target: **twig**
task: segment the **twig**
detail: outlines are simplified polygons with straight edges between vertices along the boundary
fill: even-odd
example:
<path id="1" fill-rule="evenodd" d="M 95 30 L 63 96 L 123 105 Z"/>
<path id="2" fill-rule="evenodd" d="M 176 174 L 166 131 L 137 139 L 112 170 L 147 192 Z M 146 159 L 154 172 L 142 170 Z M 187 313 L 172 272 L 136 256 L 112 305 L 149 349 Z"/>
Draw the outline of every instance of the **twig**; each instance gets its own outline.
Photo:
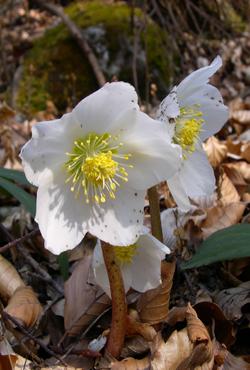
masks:
<path id="1" fill-rule="evenodd" d="M 47 271 L 42 268 L 39 264 L 28 252 L 23 246 L 21 242 L 19 242 L 15 244 L 15 245 L 18 251 L 34 269 L 34 270 L 42 276 L 44 280 L 51 284 L 60 294 L 64 294 L 64 289 L 55 281 L 52 278 L 48 273 Z M 0 229 L 7 237 L 10 241 L 14 241 L 14 239 L 7 229 L 1 224 L 0 225 Z"/>
<path id="2" fill-rule="evenodd" d="M 7 313 L 8 312 L 3 311 L 2 314 L 3 318 L 10 321 L 17 326 L 20 331 L 27 337 L 31 339 L 35 342 L 42 348 L 51 356 L 55 357 L 58 360 L 65 366 L 67 366 L 67 363 L 61 358 L 53 351 L 46 346 L 43 342 L 43 341 L 37 338 L 28 332 L 28 330 L 22 325 L 21 325 L 19 321 Z"/>
<path id="3" fill-rule="evenodd" d="M 104 311 L 91 322 L 91 323 L 80 336 L 79 338 L 78 336 L 78 341 L 79 341 L 84 338 L 89 331 L 96 323 L 99 319 L 109 311 L 111 307 L 109 307 Z M 69 354 L 71 354 L 73 350 L 76 343 L 73 343 L 67 350 L 62 357 L 62 358 L 66 358 Z"/>
<path id="4" fill-rule="evenodd" d="M 62 337 L 59 341 L 57 345 L 59 347 L 65 339 L 70 333 L 75 324 L 87 313 L 92 306 L 94 304 L 103 296 L 104 296 L 105 293 L 102 293 L 96 297 L 87 307 L 81 314 L 77 317 L 76 318 L 71 325 L 70 328 L 65 331 Z M 99 319 L 99 316 L 97 316 L 97 319 Z M 82 333 L 81 336 L 82 337 L 84 337 Z M 89 326 L 87 329 L 89 330 Z"/>
<path id="5" fill-rule="evenodd" d="M 2 253 L 9 249 L 10 248 L 15 247 L 18 243 L 23 242 L 27 240 L 40 233 L 39 229 L 37 227 L 36 229 L 19 238 L 16 239 L 8 243 L 2 247 L 0 247 L 0 253 Z"/>
<path id="6" fill-rule="evenodd" d="M 98 61 L 93 51 L 82 33 L 81 29 L 69 18 L 67 14 L 65 14 L 62 7 L 56 5 L 43 0 L 35 0 L 36 3 L 43 8 L 56 15 L 61 18 L 64 23 L 68 28 L 72 35 L 76 40 L 78 44 L 86 56 L 92 68 L 97 80 L 100 87 L 106 83 L 106 79 L 102 71 Z"/>

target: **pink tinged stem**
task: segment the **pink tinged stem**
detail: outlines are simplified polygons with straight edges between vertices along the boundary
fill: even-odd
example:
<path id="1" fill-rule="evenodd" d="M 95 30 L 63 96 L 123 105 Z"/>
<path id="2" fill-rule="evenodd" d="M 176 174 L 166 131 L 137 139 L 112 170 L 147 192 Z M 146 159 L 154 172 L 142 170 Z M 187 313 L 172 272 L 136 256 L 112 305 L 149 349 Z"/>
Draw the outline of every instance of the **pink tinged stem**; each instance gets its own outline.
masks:
<path id="1" fill-rule="evenodd" d="M 120 355 L 124 342 L 126 329 L 127 311 L 127 307 L 125 291 L 122 277 L 119 265 L 117 264 L 113 247 L 109 243 L 102 242 L 102 250 L 105 263 L 109 279 L 111 293 L 112 303 L 112 317 L 111 328 L 107 344 L 107 350 L 113 357 L 118 358 Z"/>

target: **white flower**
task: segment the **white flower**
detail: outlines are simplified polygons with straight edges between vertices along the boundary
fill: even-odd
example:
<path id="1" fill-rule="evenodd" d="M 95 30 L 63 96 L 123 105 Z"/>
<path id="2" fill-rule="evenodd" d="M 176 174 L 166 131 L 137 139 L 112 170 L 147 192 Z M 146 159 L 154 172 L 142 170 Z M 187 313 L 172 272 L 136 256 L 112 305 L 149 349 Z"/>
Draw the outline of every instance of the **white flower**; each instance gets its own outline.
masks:
<path id="1" fill-rule="evenodd" d="M 218 55 L 210 65 L 199 69 L 193 72 L 187 77 L 176 87 L 169 94 L 161 103 L 157 114 L 157 119 L 166 123 L 173 142 L 181 146 L 183 154 L 183 159 L 182 164 L 179 170 L 172 178 L 168 180 L 168 185 L 173 196 L 178 205 L 182 210 L 186 211 L 190 209 L 190 203 L 189 198 L 201 197 L 212 194 L 215 188 L 215 180 L 213 170 L 202 147 L 202 142 L 210 136 L 218 132 L 228 119 L 228 109 L 223 103 L 222 97 L 219 91 L 208 83 L 211 76 L 221 67 L 222 63 L 221 59 Z"/>
<path id="2" fill-rule="evenodd" d="M 165 255 L 170 253 L 169 248 L 164 245 L 150 234 L 141 235 L 135 244 L 128 246 L 112 246 L 109 248 L 114 248 L 116 259 L 120 267 L 123 279 L 125 289 L 126 293 L 131 287 L 137 291 L 142 292 L 155 288 L 161 284 L 161 262 L 165 257 Z M 110 296 L 110 289 L 108 277 L 104 261 L 100 242 L 98 242 L 94 250 L 92 266 L 93 266 L 94 276 L 97 284 Z"/>
<path id="3" fill-rule="evenodd" d="M 170 136 L 166 146 L 164 136 L 168 137 L 167 127 L 159 121 L 155 121 L 139 110 L 136 92 L 131 85 L 121 82 L 109 83 L 83 100 L 70 113 L 66 114 L 60 119 L 38 123 L 32 128 L 32 139 L 22 148 L 21 157 L 25 173 L 29 181 L 38 187 L 36 218 L 45 241 L 45 247 L 57 254 L 65 250 L 73 248 L 80 242 L 87 231 L 107 242 L 116 245 L 128 245 L 134 243 L 141 233 L 145 190 L 163 180 L 162 168 L 168 166 L 168 177 L 173 176 L 180 164 L 181 153 L 178 146 L 171 144 Z"/>

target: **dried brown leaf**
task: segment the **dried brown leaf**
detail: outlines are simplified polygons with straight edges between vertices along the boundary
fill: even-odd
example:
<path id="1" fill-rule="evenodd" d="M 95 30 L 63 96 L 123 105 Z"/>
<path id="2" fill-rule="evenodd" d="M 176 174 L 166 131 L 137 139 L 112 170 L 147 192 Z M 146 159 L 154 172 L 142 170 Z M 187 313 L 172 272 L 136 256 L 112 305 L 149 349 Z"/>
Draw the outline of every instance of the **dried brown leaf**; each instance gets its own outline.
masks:
<path id="1" fill-rule="evenodd" d="M 137 318 L 136 318 L 131 315 L 130 314 L 127 318 L 126 333 L 126 335 L 130 336 L 138 334 L 142 336 L 145 339 L 149 341 L 152 341 L 156 335 L 157 334 L 155 330 L 152 326 L 147 323 L 143 323 L 138 321 Z"/>
<path id="2" fill-rule="evenodd" d="M 207 343 L 210 341 L 210 337 L 208 332 L 206 328 L 202 322 L 198 317 L 196 312 L 189 303 L 187 306 L 186 312 L 186 316 L 188 333 L 190 339 L 192 343 L 196 344 L 203 343 Z"/>
<path id="3" fill-rule="evenodd" d="M 0 123 L 4 123 L 9 121 L 8 120 L 14 117 L 15 115 L 14 109 L 13 111 L 8 105 L 4 102 L 0 104 Z"/>
<path id="4" fill-rule="evenodd" d="M 205 369 L 212 369 L 213 361 L 213 356 L 212 343 L 208 331 L 197 315 L 194 309 L 193 309 L 189 303 L 187 307 L 174 308 L 170 311 L 167 320 L 168 324 L 173 325 L 179 321 L 187 320 L 187 328 L 184 329 L 178 332 L 175 331 L 165 343 L 159 335 L 157 337 L 152 349 L 154 356 L 151 364 L 152 369 L 163 370 L 163 369 L 172 370 Z"/>
<path id="5" fill-rule="evenodd" d="M 235 338 L 235 332 L 233 328 L 233 325 L 230 320 L 227 319 L 220 307 L 216 304 L 212 302 L 208 301 L 203 301 L 195 304 L 194 308 L 198 316 L 208 329 L 209 328 L 210 333 L 214 333 L 217 340 L 218 340 L 228 346 L 234 342 Z"/>
<path id="6" fill-rule="evenodd" d="M 240 200 L 240 196 L 232 182 L 229 178 L 225 173 L 223 173 L 220 178 L 219 181 L 219 186 L 220 200 L 222 205 L 225 206 L 229 204 L 239 202 Z"/>
<path id="7" fill-rule="evenodd" d="M 16 365 L 17 357 L 16 355 L 1 355 L 0 353 L 0 370 L 12 370 L 16 368 L 15 365 Z"/>
<path id="8" fill-rule="evenodd" d="M 246 160 L 248 162 L 250 162 L 250 143 L 245 143 L 244 145 L 243 143 L 241 150 L 241 154 L 242 158 Z"/>
<path id="9" fill-rule="evenodd" d="M 150 349 L 148 341 L 139 335 L 128 338 L 126 338 L 125 343 L 125 344 L 122 350 L 121 355 L 122 358 L 133 357 L 139 358 L 139 356 L 142 357 L 148 353 Z"/>
<path id="10" fill-rule="evenodd" d="M 250 124 L 250 110 L 242 109 L 241 110 L 233 111 L 231 115 L 231 118 L 238 123 L 242 124 L 246 124 L 246 125 Z"/>
<path id="11" fill-rule="evenodd" d="M 0 256 L 0 295 L 4 300 L 8 300 L 13 294 L 17 288 L 22 287 L 26 286 L 25 285 L 23 281 L 14 266 L 7 260 L 1 255 Z"/>
<path id="12" fill-rule="evenodd" d="M 70 335 L 75 335 L 83 330 L 110 305 L 110 298 L 106 295 L 89 281 L 92 256 L 90 255 L 86 255 L 78 262 L 77 262 L 72 274 L 65 284 L 65 300 L 64 321 L 66 330 L 68 331 Z"/>
<path id="13" fill-rule="evenodd" d="M 215 301 L 221 308 L 229 320 L 240 320 L 243 315 L 244 310 L 244 306 L 250 305 L 250 281 L 243 283 L 237 287 L 223 290 L 218 293 L 215 297 Z"/>
<path id="14" fill-rule="evenodd" d="M 141 321 L 152 324 L 151 325 L 159 323 L 165 320 L 168 314 L 169 306 L 170 292 L 172 287 L 173 277 L 175 269 L 175 261 L 170 262 L 162 261 L 162 284 L 155 289 L 150 290 L 142 294 L 139 299 L 137 304 L 137 308 Z"/>
<path id="15" fill-rule="evenodd" d="M 241 97 L 237 97 L 235 98 L 229 102 L 228 106 L 230 111 L 230 117 L 232 113 L 232 112 L 244 109 L 245 107 L 245 103 L 242 99 Z"/>
<path id="16" fill-rule="evenodd" d="M 226 156 L 228 150 L 226 145 L 220 142 L 216 137 L 212 136 L 213 137 L 210 137 L 204 145 L 204 148 L 208 157 L 209 161 L 213 167 L 214 168 L 218 167 L 219 163 L 220 165 Z"/>
<path id="17" fill-rule="evenodd" d="M 0 340 L 0 370 L 12 370 L 14 367 L 16 363 L 18 357 L 14 352 L 12 348 L 6 339 L 5 340 L 4 336 L 2 340 Z"/>
<path id="18" fill-rule="evenodd" d="M 244 361 L 242 358 L 233 356 L 226 348 L 226 347 L 217 342 L 215 344 L 214 353 L 214 357 L 215 369 L 218 370 L 250 370 L 250 364 Z"/>
<path id="19" fill-rule="evenodd" d="M 247 188 L 247 184 L 241 172 L 235 167 L 230 166 L 230 164 L 224 164 L 223 167 L 224 171 L 235 187 L 240 195 L 242 196 L 244 192 L 245 192 Z"/>
<path id="20" fill-rule="evenodd" d="M 111 370 L 149 370 L 150 362 L 148 357 L 145 358 L 140 360 L 139 360 L 132 358 L 127 358 L 121 361 L 114 362 L 111 367 Z"/>
<path id="21" fill-rule="evenodd" d="M 249 182 L 250 180 L 250 164 L 249 164 L 244 161 L 238 161 L 240 162 L 232 163 L 227 163 L 227 164 L 223 166 L 225 166 L 230 169 L 234 169 L 238 171 L 242 176 L 245 180 Z M 228 175 L 229 177 L 231 176 L 229 175 Z"/>
<path id="22" fill-rule="evenodd" d="M 230 139 L 229 137 L 226 142 L 226 145 L 228 150 L 228 154 L 232 154 L 236 156 L 240 157 L 241 153 L 241 150 L 242 142 L 237 140 L 238 141 L 232 141 L 231 137 Z"/>
<path id="23" fill-rule="evenodd" d="M 244 212 L 246 205 L 241 203 L 232 203 L 225 206 L 218 206 L 211 208 L 207 209 L 207 217 L 205 221 L 201 225 L 202 234 L 203 238 L 206 238 L 210 235 L 219 230 L 230 226 L 235 224 L 239 222 Z"/>
<path id="24" fill-rule="evenodd" d="M 169 338 L 166 343 L 164 341 L 159 332 L 154 344 L 153 353 L 151 364 L 151 370 L 175 370 L 180 365 L 182 361 L 189 357 L 193 350 L 194 346 L 190 340 L 188 336 L 187 327 L 178 332 L 174 331 Z"/>
<path id="25" fill-rule="evenodd" d="M 5 309 L 6 312 L 21 322 L 21 324 L 27 327 L 32 327 L 36 323 L 40 316 L 42 312 L 42 308 L 38 300 L 36 295 L 31 287 L 19 287 L 14 293 Z"/>

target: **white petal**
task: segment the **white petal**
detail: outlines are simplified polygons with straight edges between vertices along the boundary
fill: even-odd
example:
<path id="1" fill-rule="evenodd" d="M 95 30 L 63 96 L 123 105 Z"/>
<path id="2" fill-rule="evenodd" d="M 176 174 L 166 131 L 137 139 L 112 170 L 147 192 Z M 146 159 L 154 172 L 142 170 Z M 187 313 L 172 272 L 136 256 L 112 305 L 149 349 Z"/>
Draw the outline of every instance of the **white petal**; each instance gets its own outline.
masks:
<path id="1" fill-rule="evenodd" d="M 208 82 L 210 77 L 222 66 L 222 61 L 220 56 L 217 56 L 210 65 L 207 66 L 199 69 L 193 72 L 184 79 L 177 87 L 177 94 L 178 100 L 179 102 L 195 92 L 195 91 Z"/>
<path id="2" fill-rule="evenodd" d="M 132 282 L 131 286 L 136 290 L 142 292 L 155 288 L 160 285 L 161 281 L 161 260 L 164 259 L 166 253 L 165 252 L 169 253 L 169 249 L 152 236 L 148 234 L 141 236 L 136 244 L 138 245 L 137 253 L 134 258 L 131 266 L 132 276 Z"/>
<path id="3" fill-rule="evenodd" d="M 178 237 L 175 232 L 177 228 L 183 227 L 186 222 L 189 218 L 191 214 L 183 212 L 180 208 L 170 208 L 161 212 L 161 220 L 163 235 L 163 239 L 164 243 L 168 245 L 171 251 L 174 251 L 176 246 L 176 242 L 178 238 Z"/>
<path id="4" fill-rule="evenodd" d="M 159 108 L 156 115 L 156 119 L 157 119 L 163 122 L 167 122 L 172 118 L 177 118 L 180 113 L 179 102 L 178 104 L 177 97 L 176 88 L 175 86 L 172 90 L 164 99 L 160 104 Z"/>
<path id="5" fill-rule="evenodd" d="M 93 263 L 92 261 L 93 270 L 96 282 L 105 292 L 105 293 L 111 297 L 110 287 L 109 280 L 104 260 L 100 241 L 98 241 L 94 250 L 93 257 Z M 130 289 L 132 281 L 130 265 L 126 264 L 120 266 L 122 276 L 124 285 L 125 292 L 126 292 Z M 112 248 L 112 246 L 109 247 Z M 126 248 L 126 246 L 123 247 Z"/>
<path id="6" fill-rule="evenodd" d="M 121 265 L 120 267 L 123 280 L 124 287 L 125 291 L 126 294 L 128 291 L 132 286 L 132 276 L 131 265 L 127 264 L 123 264 L 125 265 Z M 126 248 L 125 246 L 124 248 Z"/>
<path id="7" fill-rule="evenodd" d="M 65 178 L 63 173 L 57 175 L 56 180 L 50 185 L 44 185 L 38 188 L 37 197 L 37 202 L 36 221 L 38 222 L 41 233 L 45 241 L 45 247 L 55 254 L 59 254 L 64 251 L 75 247 L 81 240 L 87 231 L 90 218 L 90 211 L 88 206 L 82 201 L 74 198 L 74 193 L 70 192 L 70 187 L 65 182 Z"/>
<path id="8" fill-rule="evenodd" d="M 228 109 L 223 103 L 223 99 L 218 89 L 208 84 L 199 89 L 198 91 L 191 95 L 181 101 L 181 106 L 190 106 L 195 104 L 199 104 L 199 109 L 203 114 L 204 123 L 202 126 L 202 131 L 200 135 L 201 140 L 204 140 L 209 137 L 213 135 L 220 130 L 227 120 L 229 115 Z"/>
<path id="9" fill-rule="evenodd" d="M 128 110 L 132 109 L 139 110 L 137 102 L 138 98 L 133 86 L 127 83 L 121 82 L 106 83 L 102 88 L 85 98 L 76 106 L 72 112 L 77 122 L 82 125 L 87 132 L 94 132 L 98 134 L 105 132 L 111 133 L 117 127 L 119 116 Z"/>
<path id="10" fill-rule="evenodd" d="M 93 267 L 93 271 L 96 283 L 100 286 L 109 297 L 111 297 L 110 286 L 107 271 L 106 269 L 104 260 L 100 241 L 98 240 L 96 245 L 94 249 L 92 265 Z"/>
<path id="11" fill-rule="evenodd" d="M 144 201 L 145 193 L 144 191 L 136 191 L 127 187 L 126 184 L 122 185 L 115 193 L 116 197 L 114 200 L 108 198 L 106 202 L 99 205 L 95 204 L 91 210 L 91 217 L 88 225 L 88 231 L 102 240 L 116 246 L 125 246 L 133 244 L 138 238 L 142 231 Z"/>
<path id="12" fill-rule="evenodd" d="M 130 162 L 132 163 L 133 169 L 127 168 L 129 184 L 136 189 L 146 189 L 172 176 L 176 173 L 181 163 L 181 151 L 180 147 L 171 143 L 171 141 L 166 124 L 154 120 L 142 112 L 138 112 L 136 123 L 130 130 L 123 133 L 122 136 L 122 141 L 126 142 L 126 148 L 124 145 L 124 150 L 132 154 Z"/>
<path id="13" fill-rule="evenodd" d="M 196 197 L 210 195 L 214 192 L 215 188 L 215 181 L 214 172 L 211 166 L 203 149 L 201 149 L 196 151 L 186 160 L 184 162 L 183 168 L 181 169 L 180 174 L 181 182 L 185 188 L 186 192 L 191 198 Z"/>
<path id="14" fill-rule="evenodd" d="M 20 155 L 24 169 L 25 174 L 28 180 L 35 186 L 40 186 L 52 181 L 55 174 L 63 165 L 67 160 L 66 152 L 71 150 L 73 137 L 75 130 L 74 122 L 70 114 L 66 114 L 61 119 L 37 123 L 32 129 L 32 139 L 27 142 L 22 149 Z"/>
<path id="15" fill-rule="evenodd" d="M 39 187 L 37 195 L 37 207 L 36 218 L 45 241 L 45 247 L 54 253 L 58 254 L 65 250 L 74 248 L 81 240 L 87 231 L 104 241 L 113 245 L 129 245 L 134 243 L 142 232 L 144 197 L 144 192 L 126 188 L 126 184 L 116 191 L 116 200 L 109 199 L 104 203 L 99 204 L 93 203 L 86 204 L 83 197 L 79 196 L 79 199 L 75 199 L 75 193 L 70 191 L 70 185 L 65 183 L 65 176 L 62 170 L 51 185 Z"/>
<path id="16" fill-rule="evenodd" d="M 178 207 L 183 211 L 187 211 L 190 209 L 191 205 L 190 201 L 186 192 L 185 188 L 181 182 L 181 178 L 180 173 L 181 175 L 182 168 L 181 168 L 178 173 L 167 181 L 168 186 L 171 193 Z"/>
<path id="17" fill-rule="evenodd" d="M 182 166 L 178 173 L 173 178 L 168 181 L 168 185 L 173 196 L 179 208 L 183 211 L 189 211 L 192 207 L 189 201 L 189 198 L 203 197 L 204 196 L 210 195 L 214 192 L 215 188 L 215 179 L 213 170 L 203 149 L 199 148 L 200 149 L 196 151 L 185 160 L 183 160 Z"/>

